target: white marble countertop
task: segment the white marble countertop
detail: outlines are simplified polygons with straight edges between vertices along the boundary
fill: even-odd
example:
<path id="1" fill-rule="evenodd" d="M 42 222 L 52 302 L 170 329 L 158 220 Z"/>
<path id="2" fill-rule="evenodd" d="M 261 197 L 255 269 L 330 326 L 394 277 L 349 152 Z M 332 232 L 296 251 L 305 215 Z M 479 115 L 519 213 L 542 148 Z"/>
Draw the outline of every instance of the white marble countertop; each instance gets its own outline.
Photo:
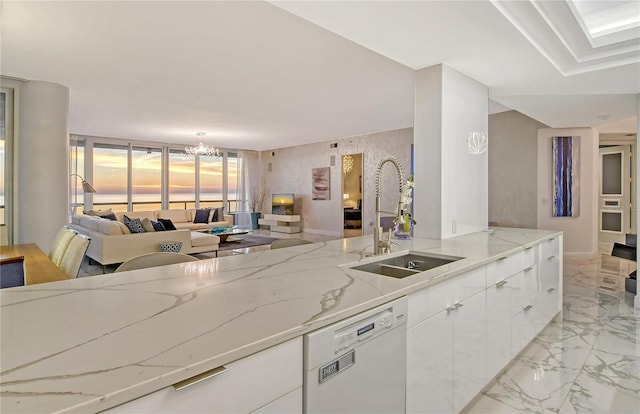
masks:
<path id="1" fill-rule="evenodd" d="M 130 400 L 227 363 L 417 290 L 560 233 L 553 231 L 500 228 L 445 240 L 413 239 L 393 246 L 393 252 L 412 250 L 466 257 L 456 262 L 402 280 L 358 271 L 340 265 L 371 261 L 366 256 L 372 252 L 372 235 L 188 263 L 9 289 L 0 290 L 1 344 L 0 361 L 0 412 L 6 413 L 63 412 L 97 412 Z"/>

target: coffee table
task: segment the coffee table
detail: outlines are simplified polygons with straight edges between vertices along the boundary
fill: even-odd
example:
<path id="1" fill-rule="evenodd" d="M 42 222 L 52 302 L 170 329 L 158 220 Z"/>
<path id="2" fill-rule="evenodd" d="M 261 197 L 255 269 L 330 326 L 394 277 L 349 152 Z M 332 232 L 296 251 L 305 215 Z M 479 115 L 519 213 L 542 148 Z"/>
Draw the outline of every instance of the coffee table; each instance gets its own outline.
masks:
<path id="1" fill-rule="evenodd" d="M 242 240 L 241 238 L 229 237 L 232 236 L 242 235 L 250 233 L 250 231 L 245 229 L 237 228 L 226 228 L 222 229 L 218 228 L 209 228 L 211 229 L 197 230 L 200 232 L 217 235 L 220 239 L 220 243 L 238 242 Z"/>

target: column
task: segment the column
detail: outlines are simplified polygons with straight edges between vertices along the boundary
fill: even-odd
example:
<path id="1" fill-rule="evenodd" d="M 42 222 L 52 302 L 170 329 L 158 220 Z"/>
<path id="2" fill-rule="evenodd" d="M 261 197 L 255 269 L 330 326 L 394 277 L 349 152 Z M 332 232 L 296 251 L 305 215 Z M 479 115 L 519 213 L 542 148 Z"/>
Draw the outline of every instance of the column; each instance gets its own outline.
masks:
<path id="1" fill-rule="evenodd" d="M 415 181 L 414 214 L 418 224 L 414 228 L 415 236 L 442 239 L 484 230 L 488 227 L 488 157 L 486 152 L 479 155 L 469 154 L 466 140 L 471 132 L 488 132 L 488 87 L 442 64 L 416 71 L 414 115 L 414 175 Z"/>
<path id="2" fill-rule="evenodd" d="M 15 243 L 37 243 L 42 250 L 47 252 L 56 233 L 62 226 L 68 223 L 69 211 L 69 142 L 68 127 L 69 91 L 67 87 L 55 83 L 40 81 L 27 81 L 19 89 L 19 105 L 16 153 L 16 212 L 17 222 Z"/>

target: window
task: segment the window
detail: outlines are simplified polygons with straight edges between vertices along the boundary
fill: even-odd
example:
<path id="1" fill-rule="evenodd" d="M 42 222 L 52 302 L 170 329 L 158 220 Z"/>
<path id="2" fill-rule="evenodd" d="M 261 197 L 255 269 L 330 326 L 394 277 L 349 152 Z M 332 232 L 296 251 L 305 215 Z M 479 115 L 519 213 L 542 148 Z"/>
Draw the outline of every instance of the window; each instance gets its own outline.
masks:
<path id="1" fill-rule="evenodd" d="M 199 166 L 200 182 L 200 207 L 221 207 L 223 199 L 222 195 L 223 189 L 223 157 L 204 156 L 200 156 Z"/>
<path id="2" fill-rule="evenodd" d="M 70 166 L 69 170 L 71 175 L 70 178 L 70 187 L 71 213 L 74 214 L 78 214 L 82 212 L 84 203 L 84 194 L 80 177 L 85 177 L 84 164 L 84 158 L 85 148 L 84 140 L 72 138 L 70 142 Z M 79 175 L 79 177 L 73 174 Z"/>
<path id="3" fill-rule="evenodd" d="M 169 153 L 169 209 L 176 209 L 182 208 L 186 209 L 195 207 L 195 157 L 187 155 L 182 151 L 172 149 Z"/>
<path id="4" fill-rule="evenodd" d="M 241 166 L 242 160 L 237 153 L 229 153 L 227 161 L 228 161 L 227 167 L 228 185 L 228 194 L 227 198 L 229 202 L 229 207 L 230 211 L 238 211 L 237 201 L 239 197 L 238 198 L 238 193 L 240 186 L 241 188 L 240 181 L 241 177 L 240 176 Z"/>
<path id="5" fill-rule="evenodd" d="M 7 94 L 4 89 L 0 93 L 0 225 L 5 225 L 5 182 L 11 174 L 7 174 L 10 163 L 7 157 L 7 147 L 6 143 L 7 139 L 6 128 L 6 122 L 8 115 Z"/>
<path id="6" fill-rule="evenodd" d="M 95 143 L 93 150 L 93 185 L 97 191 L 94 195 L 94 208 L 99 209 L 106 209 L 110 208 L 114 211 L 124 212 L 128 210 L 127 195 L 128 180 L 127 176 L 128 162 L 128 145 L 117 145 L 101 143 Z"/>
<path id="7" fill-rule="evenodd" d="M 132 193 L 133 211 L 161 210 L 162 192 L 162 148 L 132 147 Z"/>

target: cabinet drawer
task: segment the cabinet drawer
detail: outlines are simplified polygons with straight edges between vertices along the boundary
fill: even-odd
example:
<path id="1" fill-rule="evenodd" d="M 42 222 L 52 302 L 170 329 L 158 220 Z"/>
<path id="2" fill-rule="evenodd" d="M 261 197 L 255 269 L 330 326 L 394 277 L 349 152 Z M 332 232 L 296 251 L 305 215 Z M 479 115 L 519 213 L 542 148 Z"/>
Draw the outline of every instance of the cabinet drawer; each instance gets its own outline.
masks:
<path id="1" fill-rule="evenodd" d="M 544 241 L 540 243 L 539 248 L 540 246 L 540 256 L 539 260 L 542 261 L 549 258 L 549 257 L 553 256 L 557 257 L 560 253 L 559 242 L 559 237 L 555 237 Z"/>
<path id="2" fill-rule="evenodd" d="M 221 413 L 229 412 L 246 413 L 256 410 L 302 386 L 302 338 L 300 337 L 225 365 L 227 371 L 220 375 L 202 381 L 176 391 L 173 386 L 168 387 L 113 408 L 104 412 L 111 413 L 159 413 L 198 412 Z"/>
<path id="3" fill-rule="evenodd" d="M 526 267 L 525 262 L 525 258 L 527 257 L 523 251 L 511 255 L 502 257 L 491 263 L 487 264 L 487 287 L 492 286 L 501 281 L 521 271 Z"/>
<path id="4" fill-rule="evenodd" d="M 522 253 L 523 255 L 523 266 L 526 268 L 533 265 L 537 263 L 538 259 L 538 250 L 535 246 L 525 247 Z"/>
<path id="5" fill-rule="evenodd" d="M 408 296 L 408 327 L 411 327 L 469 297 L 485 289 L 486 285 L 486 266 L 478 268 L 436 284 Z"/>

